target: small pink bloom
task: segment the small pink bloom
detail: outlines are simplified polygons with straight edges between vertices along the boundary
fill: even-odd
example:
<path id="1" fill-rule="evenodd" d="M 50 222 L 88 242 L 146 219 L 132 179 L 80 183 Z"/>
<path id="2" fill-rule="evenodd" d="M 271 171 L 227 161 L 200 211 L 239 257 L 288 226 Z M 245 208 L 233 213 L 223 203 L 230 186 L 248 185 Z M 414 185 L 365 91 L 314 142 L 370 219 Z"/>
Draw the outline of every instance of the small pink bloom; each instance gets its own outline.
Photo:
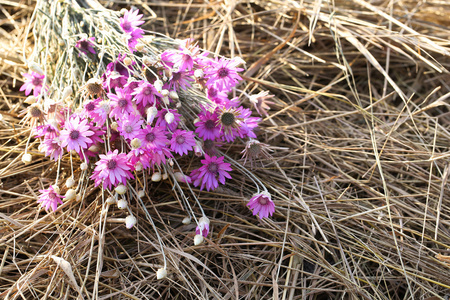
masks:
<path id="1" fill-rule="evenodd" d="M 188 153 L 188 151 L 192 151 L 193 147 L 197 144 L 196 143 L 194 139 L 194 133 L 190 131 L 182 130 L 178 129 L 173 133 L 171 141 L 171 150 L 180 155 L 183 155 Z"/>
<path id="2" fill-rule="evenodd" d="M 33 89 L 33 96 L 37 97 L 40 93 L 43 87 L 43 86 L 45 75 L 41 75 L 37 73 L 32 71 L 31 73 L 24 73 L 22 74 L 26 79 L 24 84 L 20 87 L 20 91 L 25 91 L 25 95 L 28 96 L 31 92 Z"/>
<path id="3" fill-rule="evenodd" d="M 198 226 L 196 228 L 196 234 L 200 235 L 200 233 L 203 237 L 207 237 L 209 233 L 210 227 L 209 229 L 210 221 L 207 217 L 201 217 L 199 220 Z"/>
<path id="4" fill-rule="evenodd" d="M 92 144 L 92 140 L 88 137 L 94 135 L 94 132 L 90 130 L 90 126 L 86 123 L 88 122 L 86 119 L 82 120 L 77 116 L 65 123 L 64 128 L 61 132 L 60 137 L 61 143 L 61 147 L 67 147 L 67 151 L 76 150 L 74 151 L 80 152 L 80 148 L 84 149 L 88 148 L 88 144 Z"/>
<path id="5" fill-rule="evenodd" d="M 92 38 L 83 38 L 77 41 L 75 47 L 79 49 L 79 51 L 85 54 L 86 55 L 89 53 L 96 54 L 96 52 L 93 47 L 95 47 L 94 46 L 93 42 L 95 41 L 95 37 L 90 37 Z M 78 56 L 82 56 L 80 52 Z"/>
<path id="6" fill-rule="evenodd" d="M 225 184 L 225 178 L 231 179 L 231 176 L 226 171 L 232 171 L 230 163 L 224 163 L 224 157 L 207 156 L 209 155 L 205 153 L 205 159 L 200 162 L 204 165 L 198 169 L 192 171 L 191 176 L 194 186 L 199 186 L 200 184 L 200 189 L 203 190 L 205 186 L 208 191 L 213 190 L 218 187 L 218 183 Z"/>
<path id="7" fill-rule="evenodd" d="M 41 190 L 38 191 L 42 194 L 39 197 L 38 202 L 42 204 L 42 205 L 47 211 L 50 207 L 53 211 L 56 211 L 58 203 L 59 204 L 63 204 L 62 200 L 60 200 L 64 197 L 60 195 L 54 190 L 53 186 L 51 186 L 47 189 Z"/>
<path id="8" fill-rule="evenodd" d="M 128 156 L 124 153 L 119 154 L 117 149 L 113 151 L 109 151 L 106 155 L 99 155 L 100 159 L 96 164 L 96 166 L 91 177 L 95 182 L 95 186 L 98 186 L 103 181 L 103 188 L 107 188 L 111 189 L 111 185 L 116 186 L 121 183 L 126 185 L 126 179 L 135 179 L 130 171 L 132 167 L 131 163 L 128 162 Z"/>
<path id="9" fill-rule="evenodd" d="M 267 192 L 263 192 L 259 194 L 256 194 L 252 197 L 247 205 L 251 211 L 252 209 L 253 211 L 253 215 L 255 215 L 259 213 L 259 217 L 260 219 L 272 216 L 275 210 L 275 205 L 271 198 L 270 194 Z"/>
<path id="10" fill-rule="evenodd" d="M 137 9 L 133 11 L 130 10 L 125 12 L 125 13 L 121 19 L 120 17 L 120 25 L 123 31 L 125 32 L 130 33 L 137 27 L 143 24 L 145 22 L 140 19 L 144 16 L 143 15 L 139 15 L 139 10 Z"/>

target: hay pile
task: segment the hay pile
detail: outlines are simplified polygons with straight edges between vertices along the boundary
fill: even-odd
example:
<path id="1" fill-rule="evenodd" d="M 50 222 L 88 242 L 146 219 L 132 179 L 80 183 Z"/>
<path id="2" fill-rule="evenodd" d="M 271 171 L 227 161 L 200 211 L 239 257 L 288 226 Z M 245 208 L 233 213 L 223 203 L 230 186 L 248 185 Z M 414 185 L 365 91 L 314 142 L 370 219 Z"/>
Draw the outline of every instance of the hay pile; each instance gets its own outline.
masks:
<path id="1" fill-rule="evenodd" d="M 33 1 L 0 1 L 1 18 L 0 143 L 0 298 L 12 299 L 364 299 L 440 299 L 449 294 L 450 206 L 448 200 L 450 118 L 448 106 L 450 70 L 449 5 L 440 1 L 409 1 L 391 2 L 355 0 L 351 1 L 273 1 L 167 2 L 134 1 L 148 17 L 146 28 L 176 38 L 194 37 L 204 49 L 227 56 L 240 56 L 248 63 L 244 75 L 248 83 L 237 88 L 251 94 L 267 89 L 276 96 L 258 134 L 259 140 L 272 146 L 271 158 L 255 164 L 253 170 L 271 190 L 277 207 L 273 218 L 260 221 L 245 206 L 251 194 L 245 177 L 236 173 L 226 187 L 214 193 L 201 192 L 200 199 L 212 224 L 212 233 L 203 245 L 193 246 L 194 225 L 182 225 L 184 216 L 177 197 L 167 182 L 153 184 L 147 206 L 163 239 L 169 264 L 167 280 L 156 280 L 155 272 L 163 263 L 154 229 L 145 218 L 140 218 L 137 229 L 127 230 L 119 220 L 123 217 L 118 210 L 109 210 L 107 221 L 102 215 L 99 189 L 90 188 L 83 202 L 70 202 L 51 215 L 37 207 L 37 193 L 55 177 L 55 164 L 38 152 L 36 143 L 31 152 L 35 158 L 32 165 L 25 166 L 20 159 L 30 132 L 29 124 L 21 122 L 25 96 L 18 90 L 22 82 L 21 72 L 26 71 L 22 53 L 31 50 L 33 41 L 31 33 L 24 47 L 26 27 L 33 10 Z M 103 1 L 107 7 L 117 10 L 126 5 L 120 1 Z M 69 263 L 72 271 L 65 274 L 62 258 Z"/>

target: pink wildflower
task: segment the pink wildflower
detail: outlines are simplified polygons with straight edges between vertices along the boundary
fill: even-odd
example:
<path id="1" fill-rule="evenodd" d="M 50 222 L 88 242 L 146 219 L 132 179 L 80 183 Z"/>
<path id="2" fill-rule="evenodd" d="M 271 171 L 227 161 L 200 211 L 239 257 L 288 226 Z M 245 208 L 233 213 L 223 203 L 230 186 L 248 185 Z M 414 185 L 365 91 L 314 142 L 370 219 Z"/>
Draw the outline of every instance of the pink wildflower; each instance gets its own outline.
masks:
<path id="1" fill-rule="evenodd" d="M 134 178 L 130 171 L 132 167 L 128 160 L 127 156 L 124 152 L 119 154 L 117 149 L 109 152 L 105 155 L 99 154 L 100 160 L 96 162 L 96 166 L 91 177 L 95 182 L 95 186 L 98 186 L 103 181 L 103 188 L 108 187 L 110 190 L 112 185 L 116 186 L 120 183 L 126 185 L 126 180 L 129 179 L 134 179 Z"/>
<path id="2" fill-rule="evenodd" d="M 131 140 L 137 136 L 144 121 L 140 119 L 139 115 L 132 114 L 124 116 L 122 119 L 118 119 L 119 128 L 118 129 L 121 135 L 125 138 Z"/>
<path id="3" fill-rule="evenodd" d="M 144 81 L 141 81 L 138 88 L 131 95 L 135 95 L 136 103 L 141 105 L 144 107 L 150 105 L 150 106 L 154 104 L 156 100 L 155 96 L 161 97 L 161 96 L 156 90 L 154 86 L 148 82 Z"/>
<path id="4" fill-rule="evenodd" d="M 196 228 L 196 234 L 199 235 L 201 234 L 203 237 L 207 237 L 209 233 L 210 227 L 209 229 L 210 221 L 207 217 L 201 217 Z"/>
<path id="5" fill-rule="evenodd" d="M 242 79 L 237 73 L 244 70 L 236 67 L 242 62 L 240 59 L 230 59 L 221 58 L 213 63 L 210 69 L 205 72 L 209 77 L 207 84 L 210 85 L 214 85 L 220 90 L 230 90 L 236 85 L 238 81 Z"/>
<path id="6" fill-rule="evenodd" d="M 267 217 L 272 216 L 275 210 L 275 205 L 271 198 L 270 194 L 267 192 L 261 192 L 263 193 L 256 194 L 251 198 L 247 205 L 251 211 L 252 209 L 253 211 L 253 215 L 255 215 L 259 213 L 259 218 L 261 219 Z"/>
<path id="7" fill-rule="evenodd" d="M 51 207 L 52 211 L 56 211 L 58 203 L 59 204 L 63 204 L 62 200 L 60 200 L 64 197 L 60 195 L 54 190 L 53 186 L 51 186 L 47 189 L 41 190 L 38 191 L 41 193 L 37 202 L 41 203 L 43 207 L 47 210 Z"/>
<path id="8" fill-rule="evenodd" d="M 166 146 L 166 144 L 170 142 L 169 141 L 167 137 L 165 132 L 164 127 L 159 126 L 153 127 L 151 125 L 147 125 L 146 129 L 141 130 L 140 134 L 136 137 L 140 139 L 142 143 L 142 147 L 146 147 L 146 148 L 154 150 L 155 149 L 159 149 Z"/>
<path id="9" fill-rule="evenodd" d="M 200 121 L 199 121 L 194 124 L 197 128 L 195 131 L 198 135 L 200 137 L 206 140 L 213 140 L 219 137 L 221 133 L 220 127 L 216 125 L 218 121 L 218 117 L 216 113 L 212 113 L 208 111 L 205 111 L 200 113 L 199 114 L 198 116 Z"/>
<path id="10" fill-rule="evenodd" d="M 182 130 L 178 129 L 173 133 L 171 141 L 171 150 L 180 155 L 186 154 L 193 149 L 193 148 L 196 144 L 195 140 L 194 139 L 194 133 L 191 131 Z"/>
<path id="11" fill-rule="evenodd" d="M 79 51 L 85 54 L 86 55 L 88 55 L 89 52 L 93 54 L 96 54 L 96 52 L 93 47 L 95 47 L 94 46 L 93 42 L 95 41 L 95 37 L 90 37 L 92 38 L 83 38 L 77 41 L 75 47 L 79 49 Z M 78 56 L 82 56 L 80 52 Z"/>
<path id="12" fill-rule="evenodd" d="M 37 97 L 40 93 L 43 87 L 43 86 L 45 75 L 41 75 L 38 73 L 32 71 L 31 73 L 24 73 L 22 74 L 26 79 L 24 84 L 20 87 L 20 91 L 25 91 L 25 95 L 28 96 L 31 92 L 33 89 L 33 96 Z"/>
<path id="13" fill-rule="evenodd" d="M 56 138 L 45 138 L 41 143 L 39 146 L 40 151 L 45 153 L 45 156 L 48 156 L 55 161 L 58 161 L 62 156 L 64 151 L 62 147 L 61 148 L 61 143 L 58 137 L 54 137 Z"/>
<path id="14" fill-rule="evenodd" d="M 194 170 L 191 174 L 191 176 L 194 181 L 194 186 L 198 186 L 201 185 L 199 189 L 203 190 L 205 186 L 208 191 L 213 190 L 218 187 L 218 183 L 225 184 L 225 178 L 231 179 L 231 176 L 226 171 L 232 171 L 229 163 L 224 163 L 224 157 L 207 156 L 209 155 L 205 153 L 205 159 L 200 161 L 202 162 L 203 166 L 198 169 L 199 170 Z"/>
<path id="15" fill-rule="evenodd" d="M 137 8 L 136 10 L 132 11 L 126 11 L 122 18 L 120 18 L 120 25 L 123 31 L 129 33 L 130 33 L 137 27 L 143 24 L 145 22 L 140 19 L 144 16 L 142 15 L 138 15 L 139 11 Z"/>
<path id="16" fill-rule="evenodd" d="M 132 99 L 131 95 L 128 93 L 126 93 L 124 89 L 117 88 L 115 89 L 116 93 L 117 94 L 110 93 L 107 95 L 110 100 L 110 102 L 111 110 L 109 114 L 110 117 L 114 117 L 118 119 L 123 117 L 125 113 L 126 114 L 130 114 L 135 113 L 135 110 L 133 106 Z"/>
<path id="17" fill-rule="evenodd" d="M 74 151 L 80 152 L 80 148 L 85 149 L 89 146 L 87 145 L 93 142 L 89 137 L 95 134 L 94 132 L 89 130 L 90 126 L 86 123 L 89 122 L 85 119 L 81 120 L 77 115 L 76 117 L 71 119 L 65 123 L 64 128 L 61 132 L 60 137 L 61 143 L 61 147 L 67 147 L 67 151 L 76 150 Z"/>

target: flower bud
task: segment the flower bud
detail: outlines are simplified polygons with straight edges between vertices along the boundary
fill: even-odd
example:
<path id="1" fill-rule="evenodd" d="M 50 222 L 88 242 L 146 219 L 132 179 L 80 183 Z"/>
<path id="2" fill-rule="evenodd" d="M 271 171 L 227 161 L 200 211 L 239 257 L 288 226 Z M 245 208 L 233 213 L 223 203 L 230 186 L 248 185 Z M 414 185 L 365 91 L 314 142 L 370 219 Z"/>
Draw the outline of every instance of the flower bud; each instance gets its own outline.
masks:
<path id="1" fill-rule="evenodd" d="M 164 89 L 160 92 L 163 97 L 165 97 L 169 96 L 170 92 L 166 89 Z"/>
<path id="2" fill-rule="evenodd" d="M 182 221 L 183 224 L 185 225 L 189 225 L 191 222 L 191 218 L 189 217 L 185 217 Z"/>
<path id="3" fill-rule="evenodd" d="M 59 186 L 55 185 L 52 185 L 53 188 L 56 193 L 59 194 L 60 193 L 60 189 Z"/>
<path id="4" fill-rule="evenodd" d="M 88 167 L 87 163 L 84 163 L 84 162 L 80 164 L 81 171 L 82 169 L 83 171 L 88 169 Z"/>
<path id="5" fill-rule="evenodd" d="M 155 106 L 151 106 L 153 107 L 149 107 L 146 111 L 147 115 L 147 123 L 150 124 L 152 123 L 154 119 L 158 112 L 157 108 Z"/>
<path id="6" fill-rule="evenodd" d="M 167 272 L 165 268 L 161 268 L 157 270 L 156 275 L 157 279 L 163 279 L 167 277 Z"/>
<path id="7" fill-rule="evenodd" d="M 112 205 L 117 203 L 117 201 L 113 196 L 112 198 L 111 196 L 107 198 L 106 201 L 107 204 Z"/>
<path id="8" fill-rule="evenodd" d="M 153 61 L 150 57 L 146 56 L 144 56 L 142 60 L 143 64 L 146 66 L 151 66 L 153 65 Z"/>
<path id="9" fill-rule="evenodd" d="M 116 131 L 117 131 L 118 127 L 119 126 L 117 122 L 113 121 L 115 122 L 112 122 L 110 126 L 111 128 L 112 129 Z"/>
<path id="10" fill-rule="evenodd" d="M 28 68 L 32 71 L 37 73 L 41 75 L 44 75 L 44 72 L 38 64 L 34 62 L 32 62 L 28 64 Z"/>
<path id="11" fill-rule="evenodd" d="M 62 101 L 66 100 L 66 99 L 72 95 L 73 91 L 71 86 L 67 86 L 63 91 L 61 98 Z"/>
<path id="12" fill-rule="evenodd" d="M 93 145 L 89 147 L 88 150 L 92 152 L 99 152 L 100 148 L 96 145 Z"/>
<path id="13" fill-rule="evenodd" d="M 204 237 L 202 235 L 196 234 L 194 238 L 194 245 L 196 246 L 202 244 L 204 240 Z"/>
<path id="14" fill-rule="evenodd" d="M 145 196 L 145 191 L 141 189 L 141 190 L 138 191 L 138 197 L 141 198 Z"/>
<path id="15" fill-rule="evenodd" d="M 117 207 L 120 209 L 126 209 L 128 205 L 126 200 L 122 199 L 120 200 L 118 200 L 117 203 Z"/>
<path id="16" fill-rule="evenodd" d="M 139 148 L 142 144 L 141 140 L 137 138 L 134 138 L 130 143 L 131 147 L 134 149 L 135 149 Z"/>
<path id="17" fill-rule="evenodd" d="M 79 201 L 77 202 L 81 201 L 82 197 L 80 194 L 77 194 L 76 197 L 76 201 Z"/>
<path id="18" fill-rule="evenodd" d="M 191 182 L 190 177 L 187 176 L 180 172 L 176 172 L 175 171 L 174 176 L 177 182 L 181 182 L 185 183 L 187 182 Z"/>
<path id="19" fill-rule="evenodd" d="M 71 177 L 69 177 L 66 181 L 65 186 L 68 188 L 72 188 L 74 186 L 75 182 L 75 180 Z"/>
<path id="20" fill-rule="evenodd" d="M 196 69 L 194 72 L 194 76 L 196 79 L 200 79 L 204 77 L 204 71 L 201 69 Z"/>
<path id="21" fill-rule="evenodd" d="M 141 43 L 137 43 L 135 47 L 136 50 L 139 51 L 143 51 L 145 45 Z"/>
<path id="22" fill-rule="evenodd" d="M 179 97 L 176 91 L 170 91 L 169 93 L 169 97 L 174 100 L 178 100 L 179 98 Z"/>
<path id="23" fill-rule="evenodd" d="M 162 92 L 163 82 L 159 79 L 157 79 L 153 84 L 155 88 L 157 91 L 157 92 L 161 93 Z"/>
<path id="24" fill-rule="evenodd" d="M 132 65 L 133 61 L 132 62 L 131 58 L 127 57 L 125 57 L 123 61 L 126 66 L 128 66 Z"/>
<path id="25" fill-rule="evenodd" d="M 138 162 L 135 164 L 135 171 L 136 171 L 138 172 L 143 170 L 143 166 L 142 163 Z"/>
<path id="26" fill-rule="evenodd" d="M 126 193 L 127 189 L 127 187 L 125 185 L 121 184 L 120 184 L 115 188 L 115 192 L 117 192 L 117 194 L 122 195 Z"/>
<path id="27" fill-rule="evenodd" d="M 28 153 L 24 153 L 26 154 L 23 154 L 22 158 L 22 162 L 25 164 L 30 164 L 32 161 L 32 156 Z"/>
<path id="28" fill-rule="evenodd" d="M 160 172 L 156 172 L 152 174 L 151 179 L 154 182 L 158 182 L 160 181 L 162 177 Z"/>
<path id="29" fill-rule="evenodd" d="M 196 145 L 194 147 L 194 153 L 197 157 L 201 157 L 203 152 L 202 147 L 199 143 L 196 142 Z"/>
<path id="30" fill-rule="evenodd" d="M 133 227 L 137 224 L 137 218 L 132 215 L 128 215 L 125 219 L 125 224 L 127 229 L 131 229 Z"/>
<path id="31" fill-rule="evenodd" d="M 169 97 L 167 96 L 163 96 L 165 97 L 162 97 L 163 102 L 165 105 L 169 105 L 170 101 L 169 103 Z"/>
<path id="32" fill-rule="evenodd" d="M 169 179 L 168 178 L 168 174 L 166 173 L 165 173 L 162 175 L 162 179 L 165 180 Z"/>
<path id="33" fill-rule="evenodd" d="M 119 11 L 120 15 L 124 16 L 123 15 L 128 12 L 128 10 L 124 8 L 123 8 Z"/>
<path id="34" fill-rule="evenodd" d="M 66 201 L 70 200 L 75 199 L 77 195 L 75 190 L 73 189 L 68 189 L 66 192 L 63 200 Z"/>
<path id="35" fill-rule="evenodd" d="M 165 118 L 164 116 L 166 122 L 169 124 L 171 124 L 174 120 L 175 118 L 173 113 L 169 112 L 167 114 L 166 112 Z"/>
<path id="36" fill-rule="evenodd" d="M 29 96 L 25 99 L 24 103 L 31 104 L 32 104 L 36 103 L 37 99 L 37 98 L 33 96 Z"/>

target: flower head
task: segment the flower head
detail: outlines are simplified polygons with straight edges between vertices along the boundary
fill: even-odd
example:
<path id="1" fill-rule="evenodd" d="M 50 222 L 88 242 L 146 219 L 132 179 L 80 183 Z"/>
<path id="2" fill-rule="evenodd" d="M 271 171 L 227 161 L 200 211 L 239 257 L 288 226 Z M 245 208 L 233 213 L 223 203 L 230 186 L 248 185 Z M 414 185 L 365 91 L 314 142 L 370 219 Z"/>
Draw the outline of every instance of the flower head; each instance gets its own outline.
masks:
<path id="1" fill-rule="evenodd" d="M 230 90 L 236 85 L 238 81 L 242 79 L 237 73 L 244 70 L 236 67 L 243 62 L 241 59 L 230 59 L 221 58 L 212 64 L 211 68 L 205 72 L 208 77 L 207 85 L 215 85 L 216 88 L 220 90 Z"/>
<path id="2" fill-rule="evenodd" d="M 178 129 L 173 133 L 171 141 L 171 150 L 180 155 L 186 154 L 193 149 L 193 148 L 196 144 L 195 140 L 194 139 L 194 133 L 191 131 L 182 130 Z"/>
<path id="3" fill-rule="evenodd" d="M 142 105 L 142 107 L 145 107 L 149 105 L 153 105 L 154 104 L 156 100 L 155 96 L 161 97 L 162 96 L 158 93 L 153 85 L 146 81 L 141 81 L 138 88 L 131 95 L 135 95 L 136 103 L 137 104 Z"/>
<path id="4" fill-rule="evenodd" d="M 90 130 L 90 126 L 86 123 L 89 122 L 85 119 L 81 120 L 78 116 L 76 116 L 65 123 L 64 128 L 61 132 L 60 137 L 61 143 L 61 147 L 67 147 L 67 151 L 76 150 L 74 151 L 80 152 L 80 148 L 84 149 L 88 148 L 88 144 L 92 143 L 92 141 L 89 137 L 95 134 Z"/>
<path id="5" fill-rule="evenodd" d="M 89 52 L 93 54 L 96 54 L 96 52 L 93 47 L 95 47 L 94 46 L 93 42 L 95 41 L 95 37 L 90 37 L 92 38 L 83 38 L 77 41 L 76 45 L 74 46 L 81 52 L 87 55 Z M 78 56 L 82 56 L 80 52 Z"/>
<path id="6" fill-rule="evenodd" d="M 224 163 L 224 157 L 219 157 L 211 156 L 211 157 L 207 154 L 205 154 L 205 159 L 200 162 L 204 165 L 191 173 L 191 176 L 194 181 L 194 186 L 199 186 L 200 184 L 200 189 L 203 190 L 205 186 L 208 191 L 213 190 L 218 187 L 218 183 L 225 184 L 225 178 L 231 179 L 231 176 L 226 171 L 232 171 L 229 163 Z"/>
<path id="7" fill-rule="evenodd" d="M 124 152 L 119 154 L 117 149 L 113 151 L 108 151 L 107 155 L 99 155 L 100 159 L 96 164 L 96 166 L 91 177 L 95 182 L 95 186 L 98 186 L 103 181 L 103 187 L 111 189 L 111 185 L 116 186 L 121 183 L 126 185 L 126 179 L 134 179 L 134 178 L 130 171 L 132 167 L 128 160 L 127 156 Z"/>
<path id="8" fill-rule="evenodd" d="M 121 120 L 120 118 L 118 121 L 119 127 L 118 129 L 121 135 L 125 138 L 131 140 L 135 138 L 140 132 L 141 125 L 142 125 L 144 121 L 140 119 L 139 115 L 132 114 L 124 116 Z"/>
<path id="9" fill-rule="evenodd" d="M 216 113 L 213 113 L 208 111 L 204 111 L 204 112 L 199 113 L 198 118 L 199 116 L 199 121 L 194 124 L 197 127 L 195 131 L 198 135 L 200 137 L 204 139 L 205 140 L 214 140 L 219 137 L 220 137 L 221 132 L 220 131 L 220 127 L 216 125 L 218 121 L 218 117 Z"/>
<path id="10" fill-rule="evenodd" d="M 169 141 L 167 137 L 165 132 L 164 127 L 160 126 L 153 127 L 149 125 L 148 124 L 146 128 L 142 130 L 141 130 L 140 134 L 136 137 L 139 138 L 142 142 L 142 147 L 144 148 L 153 149 L 151 150 L 159 149 L 166 146 L 166 145 Z"/>
<path id="11" fill-rule="evenodd" d="M 143 24 L 145 22 L 140 19 L 144 16 L 142 15 L 138 15 L 139 11 L 137 8 L 136 10 L 132 11 L 130 10 L 125 12 L 122 18 L 120 18 L 120 26 L 124 32 L 130 33 L 137 27 Z"/>
<path id="12" fill-rule="evenodd" d="M 41 190 L 38 191 L 42 194 L 39 197 L 38 202 L 42 204 L 43 208 L 44 206 L 47 211 L 50 207 L 53 211 L 56 211 L 58 203 L 59 204 L 63 204 L 62 200 L 60 200 L 64 197 L 61 195 L 56 191 L 55 190 L 53 186 L 51 186 L 47 189 Z"/>
<path id="13" fill-rule="evenodd" d="M 253 211 L 253 215 L 255 215 L 259 213 L 259 218 L 261 219 L 267 217 L 272 216 L 275 210 L 275 205 L 271 198 L 270 194 L 267 192 L 261 192 L 263 193 L 256 194 L 251 198 L 247 205 L 251 211 L 252 209 Z"/>
<path id="14" fill-rule="evenodd" d="M 200 218 L 198 224 L 196 228 L 196 234 L 198 235 L 202 235 L 203 237 L 207 237 L 209 233 L 210 227 L 209 229 L 210 221 L 206 216 Z"/>
<path id="15" fill-rule="evenodd" d="M 22 74 L 26 79 L 24 84 L 20 87 L 20 91 L 25 91 L 25 95 L 28 96 L 31 92 L 33 89 L 33 96 L 37 97 L 40 93 L 43 87 L 45 75 L 42 75 L 38 73 L 32 71 L 31 73 L 24 73 Z"/>
<path id="16" fill-rule="evenodd" d="M 111 110 L 109 114 L 110 117 L 114 117 L 118 119 L 124 116 L 124 114 L 130 114 L 135 113 L 135 110 L 133 106 L 132 99 L 131 95 L 123 90 L 125 89 L 116 88 L 115 90 L 116 94 L 110 93 L 108 95 L 109 100 L 110 98 L 110 102 Z"/>

